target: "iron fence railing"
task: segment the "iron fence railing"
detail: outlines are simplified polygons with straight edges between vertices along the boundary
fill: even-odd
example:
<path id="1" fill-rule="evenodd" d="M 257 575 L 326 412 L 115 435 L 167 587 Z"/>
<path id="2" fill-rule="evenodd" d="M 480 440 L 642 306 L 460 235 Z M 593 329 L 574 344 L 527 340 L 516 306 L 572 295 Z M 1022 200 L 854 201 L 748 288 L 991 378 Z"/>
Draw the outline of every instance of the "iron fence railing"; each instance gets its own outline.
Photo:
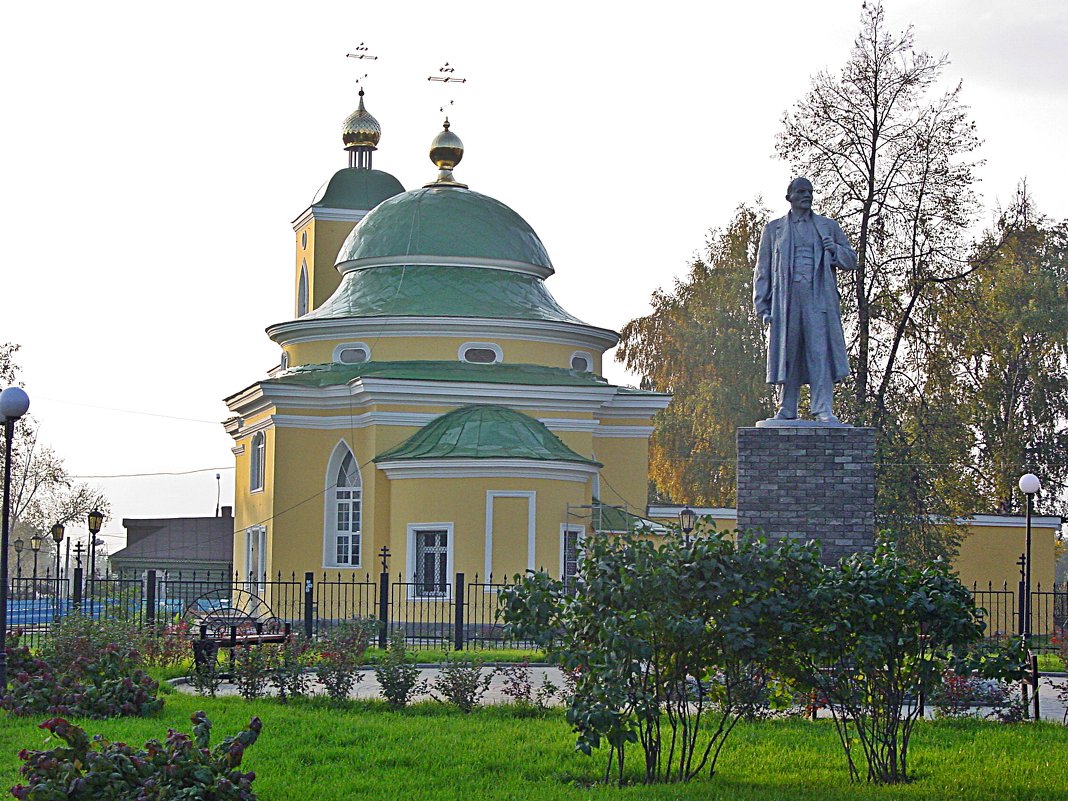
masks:
<path id="1" fill-rule="evenodd" d="M 14 577 L 9 581 L 8 629 L 21 631 L 25 643 L 36 646 L 55 624 L 74 611 L 93 618 L 122 620 L 138 626 L 155 626 L 184 619 L 194 622 L 213 613 L 255 613 L 256 619 L 275 618 L 310 637 L 341 620 L 357 618 L 373 619 L 379 623 L 378 645 L 384 646 L 392 634 L 400 632 L 413 648 L 532 649 L 534 643 L 512 639 L 500 616 L 500 597 L 510 583 L 476 575 L 469 582 L 461 572 L 443 582 L 440 574 L 432 578 L 370 573 L 245 576 L 215 571 L 203 572 L 145 571 L 140 577 L 104 575 L 91 579 L 79 567 L 68 577 Z M 987 638 L 1003 638 L 1022 632 L 1020 587 L 974 584 L 971 589 L 977 607 L 982 608 Z M 1053 635 L 1068 636 L 1068 584 L 1035 587 L 1031 595 L 1031 629 L 1036 647 L 1047 647 Z"/>

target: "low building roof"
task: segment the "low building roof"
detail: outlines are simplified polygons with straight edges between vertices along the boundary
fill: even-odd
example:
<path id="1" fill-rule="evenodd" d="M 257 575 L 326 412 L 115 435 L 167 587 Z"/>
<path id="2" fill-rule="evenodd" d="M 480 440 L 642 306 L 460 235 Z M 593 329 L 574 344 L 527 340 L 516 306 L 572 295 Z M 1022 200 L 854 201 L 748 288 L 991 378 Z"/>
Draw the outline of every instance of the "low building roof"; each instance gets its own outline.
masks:
<path id="1" fill-rule="evenodd" d="M 111 555 L 111 559 L 126 560 L 179 560 L 203 562 L 232 562 L 234 520 L 232 516 L 217 517 L 158 518 L 142 519 L 123 519 L 123 525 L 129 534 L 127 546 Z"/>

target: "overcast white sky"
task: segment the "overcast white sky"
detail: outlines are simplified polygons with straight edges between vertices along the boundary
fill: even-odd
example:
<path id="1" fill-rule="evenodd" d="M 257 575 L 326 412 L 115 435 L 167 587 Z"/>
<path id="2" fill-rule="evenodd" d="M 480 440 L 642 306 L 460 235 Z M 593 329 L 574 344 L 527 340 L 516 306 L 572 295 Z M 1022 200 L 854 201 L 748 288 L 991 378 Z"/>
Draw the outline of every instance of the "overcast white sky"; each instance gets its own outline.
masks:
<path id="1" fill-rule="evenodd" d="M 649 295 L 682 273 L 710 227 L 725 224 L 736 204 L 761 196 L 777 210 L 790 175 L 771 153 L 781 114 L 805 92 L 811 74 L 843 65 L 859 26 L 860 1 L 624 4 L 620 3 L 193 2 L 181 3 L 56 2 L 8 4 L 0 36 L 3 124 L 0 128 L 0 208 L 6 226 L 0 340 L 21 343 L 20 364 L 42 439 L 61 453 L 77 476 L 195 472 L 183 477 L 91 478 L 111 497 L 114 513 L 103 529 L 111 551 L 123 544 L 122 518 L 214 514 L 219 467 L 223 504 L 233 503 L 232 443 L 218 423 L 228 415 L 221 399 L 261 377 L 280 355 L 263 328 L 292 316 L 293 236 L 290 224 L 334 171 L 345 165 L 339 123 L 354 109 L 360 64 L 344 56 L 364 40 L 380 58 L 369 68 L 366 102 L 385 130 L 373 163 L 414 189 L 435 175 L 425 153 L 440 124 L 439 105 L 453 97 L 452 120 L 467 149 L 457 178 L 513 207 L 540 233 L 558 272 L 547 284 L 562 306 L 591 324 L 615 328 L 648 311 Z M 1068 218 L 1063 140 L 1068 127 L 1068 4 L 998 0 L 887 0 L 887 19 L 895 30 L 914 23 L 918 47 L 951 56 L 946 85 L 959 81 L 984 143 L 981 191 L 989 208 L 1008 200 L 1022 176 L 1047 216 Z M 452 91 L 425 79 L 447 60 L 469 81 Z M 631 381 L 614 363 L 604 370 L 617 383 Z"/>

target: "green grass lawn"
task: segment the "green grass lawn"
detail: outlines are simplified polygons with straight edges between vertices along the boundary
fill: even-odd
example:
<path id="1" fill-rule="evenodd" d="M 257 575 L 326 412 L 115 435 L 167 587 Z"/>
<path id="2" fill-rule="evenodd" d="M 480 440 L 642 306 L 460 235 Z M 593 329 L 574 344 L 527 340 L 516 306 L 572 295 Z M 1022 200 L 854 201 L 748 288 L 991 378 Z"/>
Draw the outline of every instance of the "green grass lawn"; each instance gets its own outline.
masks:
<path id="1" fill-rule="evenodd" d="M 910 754 L 915 781 L 895 788 L 850 784 L 836 735 L 830 722 L 782 721 L 739 725 L 730 738 L 715 777 L 703 777 L 683 786 L 600 786 L 606 756 L 585 757 L 573 751 L 573 737 L 560 709 L 541 715 L 524 715 L 511 708 L 485 708 L 467 716 L 433 703 L 393 713 L 377 702 L 351 703 L 338 710 L 319 699 L 284 706 L 273 700 L 246 702 L 238 698 L 211 699 L 168 693 L 165 708 L 153 718 L 79 722 L 87 731 L 141 745 L 151 737 L 163 738 L 168 727 L 189 731 L 189 714 L 203 708 L 214 724 L 213 743 L 243 727 L 254 714 L 264 721 L 262 736 L 246 757 L 245 765 L 258 774 L 254 786 L 261 801 L 394 801 L 398 799 L 480 801 L 598 799 L 720 799 L 733 801 L 897 799 L 983 801 L 1062 801 L 1068 797 L 1068 728 L 1046 723 L 1008 726 L 978 721 L 943 721 L 918 725 Z M 46 733 L 37 728 L 38 720 L 12 718 L 0 712 L 0 788 L 18 783 L 18 749 L 43 747 Z M 636 772 L 640 756 L 636 750 L 631 757 Z"/>

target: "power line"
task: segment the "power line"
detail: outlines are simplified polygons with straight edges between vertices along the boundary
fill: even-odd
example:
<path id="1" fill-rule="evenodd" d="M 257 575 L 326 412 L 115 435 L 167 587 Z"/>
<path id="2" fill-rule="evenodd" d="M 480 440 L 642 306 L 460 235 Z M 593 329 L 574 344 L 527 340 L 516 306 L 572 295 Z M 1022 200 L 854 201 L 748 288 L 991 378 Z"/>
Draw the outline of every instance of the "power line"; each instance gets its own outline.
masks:
<path id="1" fill-rule="evenodd" d="M 183 471 L 159 472 L 152 472 L 121 474 L 93 475 L 72 475 L 71 478 L 80 479 L 102 479 L 125 478 L 155 477 L 162 476 L 177 476 L 188 475 L 205 472 L 227 470 L 232 470 L 236 467 L 232 465 L 225 467 L 209 467 Z"/>
<path id="2" fill-rule="evenodd" d="M 56 403 L 76 406 L 93 409 L 160 418 L 189 422 L 217 425 L 222 423 L 218 420 L 207 420 L 135 410 L 113 407 L 89 404 L 61 399 L 44 397 L 39 399 Z"/>

